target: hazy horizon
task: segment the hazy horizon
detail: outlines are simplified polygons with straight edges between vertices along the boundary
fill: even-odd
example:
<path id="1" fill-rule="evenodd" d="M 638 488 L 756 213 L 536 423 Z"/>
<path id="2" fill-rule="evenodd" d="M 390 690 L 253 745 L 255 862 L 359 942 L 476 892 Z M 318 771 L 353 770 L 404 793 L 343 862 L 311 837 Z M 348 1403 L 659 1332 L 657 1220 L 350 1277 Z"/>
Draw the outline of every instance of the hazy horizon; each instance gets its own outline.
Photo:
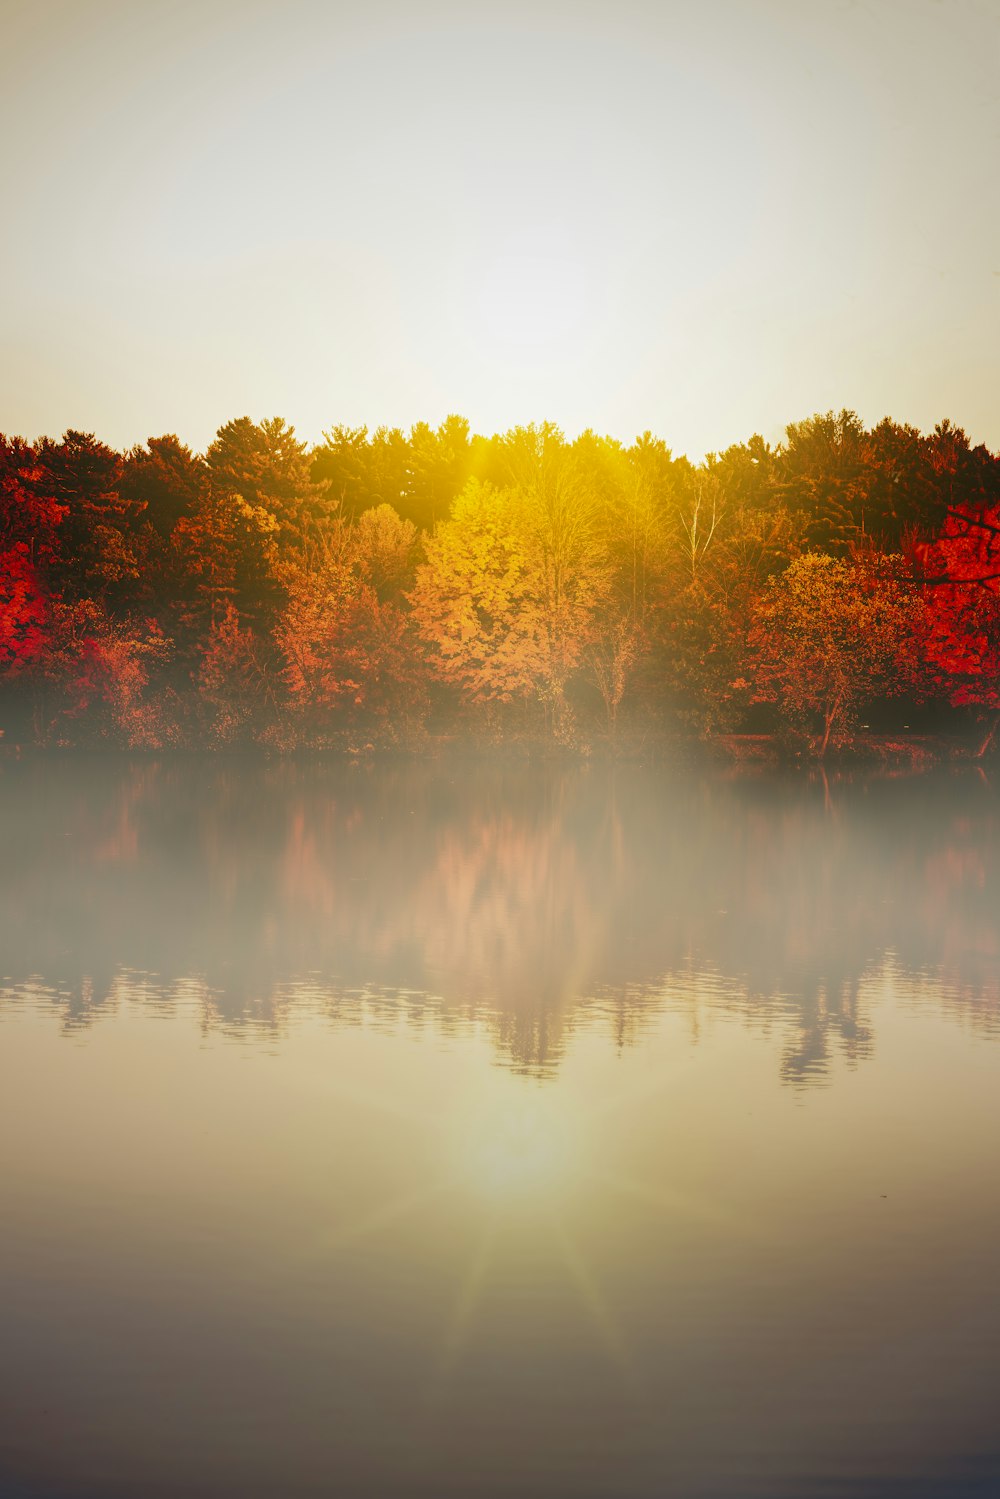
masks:
<path id="1" fill-rule="evenodd" d="M 758 433 L 775 442 L 789 420 L 848 406 L 870 424 L 886 414 L 927 430 L 946 415 L 996 449 L 1000 211 L 991 186 L 1000 122 L 996 80 L 1000 11 L 996 3 L 619 5 L 239 5 L 7 4 L 2 79 L 3 162 L 14 229 L 4 243 L 2 429 L 30 438 L 76 426 L 123 448 L 167 430 L 200 451 L 232 416 L 283 414 L 310 443 L 333 424 L 404 427 L 459 411 L 482 433 L 549 418 L 572 436 L 587 426 L 627 441 L 648 428 L 693 459 Z"/>

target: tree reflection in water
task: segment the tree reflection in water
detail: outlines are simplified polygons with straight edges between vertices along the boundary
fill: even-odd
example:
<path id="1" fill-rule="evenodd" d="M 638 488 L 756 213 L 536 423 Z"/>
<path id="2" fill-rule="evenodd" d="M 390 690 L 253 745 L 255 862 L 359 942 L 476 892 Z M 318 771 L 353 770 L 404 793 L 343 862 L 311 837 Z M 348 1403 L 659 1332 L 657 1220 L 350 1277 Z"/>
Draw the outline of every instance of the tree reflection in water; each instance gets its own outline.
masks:
<path id="1" fill-rule="evenodd" d="M 875 1046 L 868 995 L 902 978 L 910 995 L 982 1028 L 1000 1027 L 1000 926 L 996 863 L 997 803 L 988 781 L 973 774 L 939 772 L 918 777 L 845 777 L 827 785 L 801 776 L 744 778 L 636 767 L 553 767 L 409 762 L 359 766 L 328 762 L 40 760 L 3 766 L 0 807 L 6 847 L 0 915 L 3 1005 L 55 1007 L 69 1030 L 129 1002 L 164 1011 L 196 1006 L 205 1030 L 278 1035 L 306 1012 L 341 1023 L 459 1032 L 485 1027 L 506 1066 L 543 1077 L 554 1073 L 576 1026 L 597 1024 L 619 1046 L 630 1045 L 664 1007 L 687 1015 L 694 1035 L 710 1016 L 730 1014 L 781 1033 L 783 1077 L 798 1085 L 822 1080 L 835 1052 L 856 1063 Z"/>

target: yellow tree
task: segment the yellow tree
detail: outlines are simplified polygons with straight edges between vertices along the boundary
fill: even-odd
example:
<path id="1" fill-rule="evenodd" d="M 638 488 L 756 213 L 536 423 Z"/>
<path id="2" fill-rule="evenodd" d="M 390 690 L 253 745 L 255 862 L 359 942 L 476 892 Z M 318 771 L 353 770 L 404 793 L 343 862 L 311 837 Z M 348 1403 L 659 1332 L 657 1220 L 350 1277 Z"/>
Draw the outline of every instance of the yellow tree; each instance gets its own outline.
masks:
<path id="1" fill-rule="evenodd" d="M 601 485 L 589 445 L 582 440 L 570 447 L 553 423 L 514 428 L 498 441 L 495 460 L 522 498 L 524 507 L 525 547 L 530 560 L 544 668 L 538 685 L 551 733 L 562 738 L 570 732 L 570 715 L 565 696 L 566 685 L 596 633 L 598 613 L 611 592 L 613 573 L 601 520 Z"/>
<path id="2" fill-rule="evenodd" d="M 347 543 L 359 575 L 373 586 L 380 600 L 398 599 L 412 580 L 418 550 L 417 531 L 413 523 L 401 517 L 393 506 L 381 504 L 364 511 L 350 527 Z"/>
<path id="3" fill-rule="evenodd" d="M 425 559 L 409 596 L 412 612 L 438 674 L 474 702 L 541 701 L 549 731 L 558 738 L 568 732 L 565 686 L 592 637 L 596 607 L 601 598 L 604 574 L 591 555 L 567 545 L 572 522 L 559 494 L 544 496 L 535 488 L 499 488 L 473 479 L 456 500 L 451 517 L 425 543 Z"/>
<path id="4" fill-rule="evenodd" d="M 543 673 L 544 657 L 538 607 L 538 580 L 531 557 L 525 500 L 516 490 L 502 490 L 473 479 L 456 499 L 451 516 L 425 542 L 425 562 L 419 567 L 409 599 L 417 626 L 439 675 L 473 702 L 507 701 L 534 696 Z"/>

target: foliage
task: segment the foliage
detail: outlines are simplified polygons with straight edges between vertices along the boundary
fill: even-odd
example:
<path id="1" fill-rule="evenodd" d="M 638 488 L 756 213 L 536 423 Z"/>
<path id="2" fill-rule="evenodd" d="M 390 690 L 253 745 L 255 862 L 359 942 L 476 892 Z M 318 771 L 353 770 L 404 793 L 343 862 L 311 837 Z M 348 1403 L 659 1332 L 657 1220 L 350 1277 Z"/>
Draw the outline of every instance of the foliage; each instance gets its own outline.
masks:
<path id="1" fill-rule="evenodd" d="M 757 604 L 748 643 L 748 662 L 758 701 L 777 703 L 789 721 L 807 726 L 818 720 L 820 757 L 832 743 L 843 742 L 849 735 L 859 707 L 880 695 L 892 695 L 916 686 L 925 609 L 919 596 L 901 583 L 889 557 L 844 560 L 810 550 L 795 560 L 780 577 L 771 580 Z"/>
<path id="2" fill-rule="evenodd" d="M 408 601 L 436 672 L 472 702 L 504 701 L 535 695 L 543 674 L 544 649 L 538 605 L 542 585 L 530 553 L 530 530 L 524 497 L 516 490 L 502 490 L 473 479 L 456 500 L 451 515 L 425 542 L 426 561 L 420 566 Z"/>
<path id="3" fill-rule="evenodd" d="M 31 560 L 28 544 L 20 541 L 0 554 L 0 672 L 9 679 L 31 671 L 44 657 L 48 645 L 51 611 Z"/>
<path id="4" fill-rule="evenodd" d="M 634 742 L 665 728 L 708 736 L 775 718 L 813 735 L 817 751 L 848 742 L 862 706 L 883 714 L 920 699 L 939 724 L 1000 712 L 1000 459 L 946 420 L 926 434 L 887 418 L 869 429 L 853 411 L 792 422 L 779 445 L 755 436 L 695 465 L 648 432 L 629 444 L 588 431 L 571 440 L 549 422 L 480 437 L 461 416 L 402 429 L 332 427 L 312 451 L 282 418 L 226 422 L 202 456 L 168 433 L 118 454 L 92 434 L 70 429 L 61 439 L 0 437 L 0 732 L 41 743 L 288 745 L 419 741 L 426 728 L 452 734 L 468 713 L 485 716 L 497 737 L 537 736 L 562 745 Z"/>
<path id="5" fill-rule="evenodd" d="M 283 675 L 292 716 L 318 726 L 323 732 L 369 719 L 407 718 L 419 708 L 423 693 L 419 664 L 408 639 L 407 620 L 393 603 L 380 599 L 376 589 L 342 562 L 331 561 L 314 570 L 301 569 L 288 584 L 288 601 L 276 628 L 276 640 L 283 659 Z"/>
<path id="6" fill-rule="evenodd" d="M 273 679 L 261 644 L 251 627 L 242 623 L 235 605 L 229 601 L 209 629 L 196 679 L 208 739 L 210 743 L 232 746 L 252 741 L 264 726 L 262 719 L 274 709 Z"/>

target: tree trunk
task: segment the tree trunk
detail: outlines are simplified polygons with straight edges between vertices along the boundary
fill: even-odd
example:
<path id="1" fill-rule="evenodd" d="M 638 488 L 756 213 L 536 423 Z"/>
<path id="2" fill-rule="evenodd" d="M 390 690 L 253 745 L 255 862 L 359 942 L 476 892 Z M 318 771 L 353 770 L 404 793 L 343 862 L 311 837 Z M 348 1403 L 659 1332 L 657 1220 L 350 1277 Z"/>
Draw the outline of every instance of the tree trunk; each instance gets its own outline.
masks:
<path id="1" fill-rule="evenodd" d="M 993 720 L 989 727 L 985 737 L 976 753 L 976 759 L 983 759 L 995 740 L 1000 726 L 1000 710 L 994 714 Z"/>
<path id="2" fill-rule="evenodd" d="M 825 723 L 824 732 L 818 753 L 818 758 L 823 761 L 827 750 L 834 716 L 832 713 L 825 716 Z"/>
<path id="3" fill-rule="evenodd" d="M 819 751 L 818 759 L 824 759 L 828 746 L 832 729 L 841 705 L 842 695 L 838 697 L 825 716 L 825 725 L 823 738 Z"/>

